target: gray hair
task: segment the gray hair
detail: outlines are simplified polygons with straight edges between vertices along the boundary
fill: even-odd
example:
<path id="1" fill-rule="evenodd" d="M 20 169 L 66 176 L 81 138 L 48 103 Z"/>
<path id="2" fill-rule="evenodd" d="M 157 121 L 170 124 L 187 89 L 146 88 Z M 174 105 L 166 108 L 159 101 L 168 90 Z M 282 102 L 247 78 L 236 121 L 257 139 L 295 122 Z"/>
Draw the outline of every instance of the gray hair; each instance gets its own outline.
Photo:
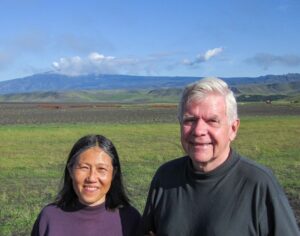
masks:
<path id="1" fill-rule="evenodd" d="M 215 93 L 222 95 L 225 99 L 226 109 L 226 114 L 230 123 L 237 119 L 238 119 L 237 107 L 237 103 L 233 93 L 228 86 L 226 82 L 218 78 L 214 77 L 207 77 L 186 86 L 182 94 L 178 110 L 178 118 L 181 124 L 182 123 L 184 111 L 185 111 L 185 107 L 190 101 L 194 100 L 198 100 L 200 101 L 205 98 L 208 94 Z"/>

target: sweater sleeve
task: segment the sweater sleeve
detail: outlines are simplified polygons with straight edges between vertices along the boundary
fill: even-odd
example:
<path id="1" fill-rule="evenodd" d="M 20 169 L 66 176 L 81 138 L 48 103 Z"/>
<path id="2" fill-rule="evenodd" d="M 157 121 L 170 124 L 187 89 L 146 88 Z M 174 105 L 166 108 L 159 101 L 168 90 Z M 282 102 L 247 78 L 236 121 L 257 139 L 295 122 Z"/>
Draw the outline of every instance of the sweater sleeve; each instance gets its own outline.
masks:
<path id="1" fill-rule="evenodd" d="M 32 229 L 31 234 L 31 236 L 39 236 L 39 217 L 38 217 L 35 222 Z"/>
<path id="2" fill-rule="evenodd" d="M 42 211 L 37 218 L 34 224 L 31 232 L 31 236 L 40 236 L 47 235 L 47 227 L 46 218 Z"/>
<path id="3" fill-rule="evenodd" d="M 151 182 L 146 203 L 142 217 L 141 224 L 141 232 L 145 235 L 149 234 L 150 231 L 154 233 L 158 233 L 160 226 L 164 224 L 161 220 L 161 216 L 159 216 L 161 213 L 162 200 L 166 189 L 170 189 L 176 186 L 181 185 L 184 180 L 183 176 L 184 176 L 186 166 L 189 159 L 186 155 L 185 157 L 178 158 L 165 163 L 159 167 L 154 176 Z"/>
<path id="4" fill-rule="evenodd" d="M 290 236 L 300 236 L 299 228 L 298 227 L 293 211 L 283 190 L 277 181 L 276 177 L 271 174 L 271 180 L 267 188 L 265 199 L 265 209 L 263 214 L 260 219 L 260 223 L 259 230 L 262 233 L 259 235 L 266 235 L 283 236 L 281 235 Z"/>
<path id="5" fill-rule="evenodd" d="M 155 176 L 152 181 L 150 187 L 146 203 L 142 217 L 140 230 L 143 235 L 147 234 L 151 231 L 155 233 L 156 231 L 154 223 L 154 200 L 156 193 L 155 182 L 156 184 L 156 176 Z"/>

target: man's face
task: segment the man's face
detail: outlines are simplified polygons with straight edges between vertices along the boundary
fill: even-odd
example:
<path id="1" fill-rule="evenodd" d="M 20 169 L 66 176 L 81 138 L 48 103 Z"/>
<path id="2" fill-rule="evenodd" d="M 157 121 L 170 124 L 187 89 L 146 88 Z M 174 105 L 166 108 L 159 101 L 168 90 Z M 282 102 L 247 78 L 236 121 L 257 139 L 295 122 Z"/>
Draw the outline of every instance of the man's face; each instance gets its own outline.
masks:
<path id="1" fill-rule="evenodd" d="M 230 144 L 236 136 L 239 125 L 239 119 L 229 123 L 226 111 L 226 106 L 224 97 L 217 94 L 208 94 L 202 101 L 193 100 L 186 105 L 183 116 L 183 120 L 181 126 L 181 142 L 184 149 L 191 159 L 196 170 L 207 172 L 216 168 L 226 160 L 230 151 Z"/>

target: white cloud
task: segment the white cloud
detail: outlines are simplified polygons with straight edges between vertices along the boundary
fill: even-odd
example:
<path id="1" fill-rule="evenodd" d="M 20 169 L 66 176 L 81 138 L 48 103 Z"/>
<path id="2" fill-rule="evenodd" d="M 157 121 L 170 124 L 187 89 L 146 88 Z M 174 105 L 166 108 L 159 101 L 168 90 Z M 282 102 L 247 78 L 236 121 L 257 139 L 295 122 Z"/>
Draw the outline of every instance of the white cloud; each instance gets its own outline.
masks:
<path id="1" fill-rule="evenodd" d="M 177 62 L 175 67 L 174 58 L 174 53 L 161 53 L 153 54 L 143 58 L 125 57 L 121 58 L 117 57 L 104 55 L 100 53 L 96 52 L 92 52 L 85 56 L 64 57 L 52 63 L 52 67 L 54 70 L 54 72 L 67 75 L 74 76 L 90 74 L 121 74 L 144 75 L 156 75 L 163 71 L 168 71 L 175 70 L 181 65 Z M 206 53 L 206 58 L 209 59 L 218 53 L 214 51 L 210 51 Z"/>
<path id="2" fill-rule="evenodd" d="M 124 73 L 129 71 L 133 71 L 136 65 L 140 63 L 139 60 L 127 58 L 121 59 L 123 58 L 118 58 L 111 56 L 106 56 L 97 52 L 91 52 L 88 56 L 83 58 L 78 56 L 66 58 L 61 58 L 57 61 L 53 62 L 52 65 L 53 69 L 58 73 L 74 76 L 88 74 L 92 73 L 101 74 Z"/>
<path id="3" fill-rule="evenodd" d="M 60 58 L 58 62 L 53 62 L 52 65 L 55 70 L 63 74 L 73 75 L 77 75 L 81 73 L 85 66 L 85 62 L 78 56 L 74 56 L 76 57 L 66 58 Z"/>
<path id="4" fill-rule="evenodd" d="M 204 55 L 204 57 L 206 61 L 213 57 L 218 55 L 219 54 L 223 51 L 223 48 L 213 48 L 215 49 L 208 50 Z"/>
<path id="5" fill-rule="evenodd" d="M 167 54 L 165 54 L 162 56 L 152 56 L 144 58 L 120 58 L 112 56 L 108 56 L 101 54 L 97 52 L 93 52 L 84 57 L 74 56 L 76 57 L 64 57 L 52 63 L 52 67 L 54 72 L 71 76 L 74 76 L 90 74 L 121 74 L 144 75 L 155 75 L 158 71 L 165 70 L 169 63 Z"/>
<path id="6" fill-rule="evenodd" d="M 114 72 L 114 62 L 115 58 L 109 56 L 107 57 L 103 55 L 96 52 L 91 52 L 87 57 L 83 58 L 82 58 L 78 56 L 72 57 L 68 57 L 60 58 L 59 60 L 52 63 L 52 66 L 55 71 L 55 72 L 59 73 L 73 76 L 94 73 L 110 73 Z"/>
<path id="7" fill-rule="evenodd" d="M 186 65 L 194 65 L 206 62 L 207 61 L 223 52 L 223 48 L 222 47 L 216 48 L 215 48 L 207 50 L 204 54 L 198 54 L 194 60 L 184 59 L 182 63 Z"/>
<path id="8" fill-rule="evenodd" d="M 91 52 L 93 53 L 90 53 L 88 57 L 91 62 L 100 62 L 107 61 L 115 59 L 115 58 L 110 56 L 106 57 L 103 55 L 96 52 Z"/>

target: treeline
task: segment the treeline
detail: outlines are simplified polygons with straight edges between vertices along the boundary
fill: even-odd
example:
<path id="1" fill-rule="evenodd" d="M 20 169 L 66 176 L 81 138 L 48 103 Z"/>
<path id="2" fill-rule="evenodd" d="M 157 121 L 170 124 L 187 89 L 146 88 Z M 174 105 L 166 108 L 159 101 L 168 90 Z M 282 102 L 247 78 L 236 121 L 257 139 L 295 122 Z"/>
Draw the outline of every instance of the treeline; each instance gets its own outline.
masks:
<path id="1" fill-rule="evenodd" d="M 278 100 L 287 98 L 289 96 L 285 95 L 252 95 L 241 95 L 237 97 L 237 101 L 240 102 L 269 102 Z"/>

